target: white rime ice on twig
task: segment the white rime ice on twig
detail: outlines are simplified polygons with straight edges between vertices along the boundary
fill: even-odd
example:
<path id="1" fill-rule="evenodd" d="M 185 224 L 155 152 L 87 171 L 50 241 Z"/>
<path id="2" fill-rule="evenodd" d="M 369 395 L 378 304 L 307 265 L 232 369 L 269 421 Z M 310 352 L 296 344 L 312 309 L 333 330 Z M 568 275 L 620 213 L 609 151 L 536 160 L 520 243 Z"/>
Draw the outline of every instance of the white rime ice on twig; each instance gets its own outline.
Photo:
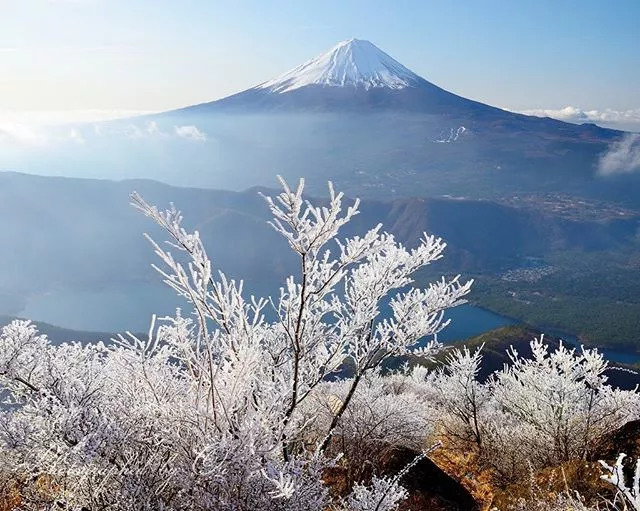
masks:
<path id="1" fill-rule="evenodd" d="M 608 473 L 600 477 L 604 480 L 615 486 L 626 502 L 634 509 L 640 511 L 640 460 L 636 460 L 635 468 L 631 482 L 628 486 L 625 480 L 623 463 L 626 453 L 619 453 L 616 463 L 612 466 L 601 460 L 600 464 L 606 469 Z"/>

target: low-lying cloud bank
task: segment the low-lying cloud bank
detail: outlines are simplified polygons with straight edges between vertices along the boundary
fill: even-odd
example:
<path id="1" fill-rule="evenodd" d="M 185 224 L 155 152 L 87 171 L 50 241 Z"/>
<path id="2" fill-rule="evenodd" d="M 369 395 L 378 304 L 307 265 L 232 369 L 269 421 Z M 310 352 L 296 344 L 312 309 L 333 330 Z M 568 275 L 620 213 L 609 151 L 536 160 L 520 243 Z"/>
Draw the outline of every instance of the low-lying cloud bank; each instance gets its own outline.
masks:
<path id="1" fill-rule="evenodd" d="M 193 125 L 187 125 L 185 126 L 175 126 L 174 129 L 177 136 L 183 138 L 189 139 L 197 141 L 206 141 L 207 137 L 205 133 Z"/>
<path id="2" fill-rule="evenodd" d="M 600 157 L 598 168 L 598 172 L 602 175 L 607 175 L 626 174 L 640 172 L 640 134 L 628 134 L 620 140 L 611 144 L 610 149 Z"/>
<path id="3" fill-rule="evenodd" d="M 4 141 L 4 142 L 23 145 L 36 146 L 44 144 L 45 138 L 41 132 L 42 131 L 25 124 L 8 121 L 4 121 L 0 118 L 0 143 Z"/>
<path id="4" fill-rule="evenodd" d="M 72 125 L 43 124 L 35 122 L 17 122 L 11 118 L 5 118 L 0 114 L 0 146 L 25 147 L 31 148 L 53 146 L 66 143 L 84 144 L 92 139 L 108 137 L 112 139 L 146 140 L 179 139 L 205 143 L 208 139 L 207 133 L 195 125 L 175 125 L 171 127 L 167 126 L 163 129 L 154 121 L 139 121 L 132 119 L 130 123 L 125 121 L 112 123 L 88 123 Z"/>
<path id="5" fill-rule="evenodd" d="M 598 110 L 585 110 L 572 106 L 567 106 L 560 109 L 538 109 L 522 110 L 518 113 L 541 117 L 549 117 L 560 120 L 579 124 L 587 122 L 592 122 L 602 126 L 629 131 L 640 131 L 640 108 L 625 110 L 616 110 L 612 109 Z"/>

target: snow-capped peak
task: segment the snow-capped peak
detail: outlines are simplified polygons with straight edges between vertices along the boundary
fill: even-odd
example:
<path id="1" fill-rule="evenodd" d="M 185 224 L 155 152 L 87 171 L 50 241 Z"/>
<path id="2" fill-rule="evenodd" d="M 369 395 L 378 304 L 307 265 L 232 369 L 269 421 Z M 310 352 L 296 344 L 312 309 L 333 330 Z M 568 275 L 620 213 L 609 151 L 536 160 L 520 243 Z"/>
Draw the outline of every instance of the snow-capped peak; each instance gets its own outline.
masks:
<path id="1" fill-rule="evenodd" d="M 259 85 L 257 89 L 267 89 L 272 92 L 282 93 L 294 90 L 309 85 L 362 88 L 366 90 L 373 88 L 381 88 L 400 89 L 417 85 L 421 78 L 367 40 L 350 39 L 339 43 L 329 51 L 308 61 L 301 65 L 274 79 Z"/>

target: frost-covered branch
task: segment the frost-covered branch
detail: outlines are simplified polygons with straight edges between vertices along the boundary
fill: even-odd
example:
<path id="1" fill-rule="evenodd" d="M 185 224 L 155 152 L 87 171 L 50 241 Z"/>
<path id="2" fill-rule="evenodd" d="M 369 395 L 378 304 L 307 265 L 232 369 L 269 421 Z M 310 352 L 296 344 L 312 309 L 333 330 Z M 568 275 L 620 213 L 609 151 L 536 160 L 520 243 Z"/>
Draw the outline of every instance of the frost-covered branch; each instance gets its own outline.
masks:
<path id="1" fill-rule="evenodd" d="M 601 460 L 600 463 L 608 473 L 601 476 L 602 479 L 613 485 L 624 498 L 627 503 L 635 510 L 640 511 L 640 460 L 636 460 L 635 468 L 632 477 L 631 481 L 628 485 L 625 478 L 623 461 L 626 456 L 626 453 L 620 453 L 613 467 Z"/>
<path id="2" fill-rule="evenodd" d="M 304 181 L 293 190 L 282 180 L 283 191 L 274 198 L 265 198 L 273 217 L 271 225 L 287 242 L 300 261 L 275 298 L 246 297 L 242 283 L 229 278 L 210 260 L 199 233 L 184 228 L 182 215 L 173 204 L 164 212 L 133 193 L 133 205 L 160 226 L 168 237 L 166 244 L 150 240 L 160 263 L 155 267 L 166 283 L 188 302 L 190 310 L 178 311 L 174 318 L 153 318 L 147 337 L 123 334 L 108 344 L 63 344 L 55 347 L 28 322 L 15 322 L 3 329 L 0 338 L 0 384 L 5 390 L 6 409 L 0 413 L 0 447 L 6 455 L 0 465 L 6 473 L 34 473 L 53 481 L 51 499 L 69 508 L 199 510 L 325 510 L 334 504 L 323 481 L 323 473 L 336 462 L 325 450 L 345 413 L 357 413 L 352 403 L 369 410 L 372 420 L 365 434 L 373 439 L 395 400 L 383 387 L 369 383 L 381 379 L 377 369 L 386 358 L 415 351 L 429 354 L 440 348 L 434 337 L 446 324 L 443 311 L 462 302 L 471 285 L 455 279 L 424 286 L 413 283 L 414 272 L 440 258 L 446 245 L 438 238 L 425 235 L 416 248 L 408 250 L 377 226 L 361 236 L 339 238 L 340 229 L 358 214 L 358 200 L 349 203 L 329 185 L 329 199 L 319 206 L 303 197 Z M 360 495 L 384 495 L 376 509 L 393 509 L 404 493 L 392 476 L 357 485 L 353 490 Z M 330 385 L 347 389 L 338 405 L 327 409 L 327 416 L 310 413 L 309 403 L 316 403 Z M 414 422 L 404 420 L 412 444 L 419 444 L 427 433 L 422 414 L 416 413 Z M 328 380 L 346 367 L 352 368 L 352 377 L 331 384 Z M 358 388 L 366 380 L 365 392 L 373 398 L 365 403 Z M 382 315 L 382 305 L 390 302 L 391 316 Z"/>

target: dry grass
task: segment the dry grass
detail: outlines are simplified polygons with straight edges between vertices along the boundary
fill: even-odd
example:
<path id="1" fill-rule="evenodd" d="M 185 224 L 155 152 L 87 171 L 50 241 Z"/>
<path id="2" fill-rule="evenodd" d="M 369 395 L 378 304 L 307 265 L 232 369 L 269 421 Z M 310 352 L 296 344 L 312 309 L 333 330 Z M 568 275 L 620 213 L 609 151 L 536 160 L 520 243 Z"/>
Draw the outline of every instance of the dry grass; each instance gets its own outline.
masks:
<path id="1" fill-rule="evenodd" d="M 468 445 L 458 446 L 445 437 L 440 437 L 442 446 L 428 456 L 441 469 L 467 489 L 483 511 L 489 510 L 494 497 L 496 477 L 490 468 L 484 466 L 479 459 L 477 450 Z"/>
<path id="2" fill-rule="evenodd" d="M 0 476 L 0 511 L 29 510 L 41 510 L 50 509 L 51 505 L 55 503 L 58 496 L 59 488 L 51 478 L 47 476 L 39 476 L 34 480 L 8 479 Z"/>
<path id="3" fill-rule="evenodd" d="M 574 495 L 579 494 L 586 505 L 596 505 L 602 502 L 604 497 L 613 498 L 614 494 L 612 487 L 600 479 L 602 471 L 598 463 L 581 461 L 571 461 L 557 467 L 546 468 L 532 474 L 528 480 L 519 482 L 496 491 L 492 506 L 501 510 L 506 510 L 517 505 L 519 501 L 531 501 L 536 500 L 548 502 L 553 502 L 563 495 Z"/>
<path id="4" fill-rule="evenodd" d="M 18 508 L 22 503 L 22 497 L 19 486 L 14 482 L 8 481 L 4 481 L 0 486 L 0 511 L 12 511 Z"/>

